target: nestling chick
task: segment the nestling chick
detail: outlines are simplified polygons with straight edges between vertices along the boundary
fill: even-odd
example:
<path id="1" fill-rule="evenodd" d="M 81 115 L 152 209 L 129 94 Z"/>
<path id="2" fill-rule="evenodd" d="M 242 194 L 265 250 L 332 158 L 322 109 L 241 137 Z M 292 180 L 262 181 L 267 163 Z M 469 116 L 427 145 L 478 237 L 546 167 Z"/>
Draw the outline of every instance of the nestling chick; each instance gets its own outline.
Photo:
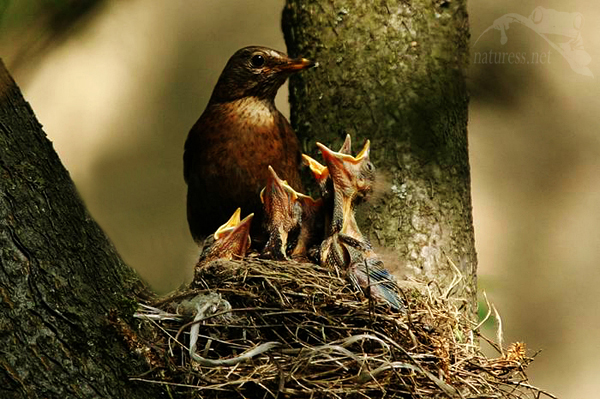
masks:
<path id="1" fill-rule="evenodd" d="M 321 263 L 337 266 L 347 271 L 349 279 L 357 289 L 361 289 L 366 295 L 374 299 L 385 302 L 397 310 L 403 310 L 402 301 L 398 295 L 399 289 L 392 275 L 386 269 L 373 250 L 368 240 L 362 235 L 357 224 L 354 212 L 355 205 L 365 199 L 371 193 L 375 177 L 375 169 L 369 159 L 370 142 L 367 140 L 363 149 L 356 157 L 338 152 L 333 152 L 320 143 L 316 143 L 324 157 L 333 188 L 333 214 L 331 222 L 330 234 L 321 246 Z"/>
<path id="2" fill-rule="evenodd" d="M 311 157 L 305 154 L 302 154 L 303 163 L 308 166 L 312 173 L 319 187 L 322 198 L 327 199 L 331 195 L 333 190 L 332 183 L 327 167 L 321 164 Z M 351 155 L 351 137 L 348 133 L 338 153 Z"/>
<path id="3" fill-rule="evenodd" d="M 302 216 L 302 208 L 301 204 L 298 200 L 298 193 L 288 185 L 286 181 L 280 179 L 272 167 L 268 166 L 270 176 L 265 187 L 260 194 L 260 198 L 264 208 L 265 222 L 265 227 L 268 233 L 268 239 L 261 256 L 267 258 L 280 260 L 287 259 L 287 251 L 288 239 L 291 233 L 297 231 L 300 227 Z"/>
<path id="4" fill-rule="evenodd" d="M 292 251 L 291 255 L 293 259 L 302 260 L 308 259 L 309 255 L 309 249 L 316 245 L 319 241 L 323 239 L 323 233 L 324 229 L 323 224 L 324 216 L 324 203 L 322 198 L 315 200 L 311 197 L 299 193 L 298 198 L 302 211 L 300 230 L 296 243 Z"/>
<path id="5" fill-rule="evenodd" d="M 355 158 L 351 155 L 333 151 L 320 143 L 317 144 L 325 160 L 327 167 L 328 173 L 332 181 L 333 189 L 333 213 L 330 234 L 341 231 L 346 234 L 345 228 L 356 225 L 356 223 L 350 223 L 355 219 L 353 210 L 356 205 L 365 199 L 372 190 L 375 177 L 375 169 L 369 158 L 370 142 L 368 139 L 361 151 Z"/>
<path id="6" fill-rule="evenodd" d="M 217 259 L 223 259 L 230 260 L 243 258 L 246 254 L 250 246 L 251 240 L 249 234 L 251 224 L 254 214 L 250 214 L 240 221 L 241 207 L 237 209 L 226 223 L 219 227 L 213 235 L 208 237 L 205 242 L 204 247 L 195 268 L 197 272 L 204 264 Z"/>

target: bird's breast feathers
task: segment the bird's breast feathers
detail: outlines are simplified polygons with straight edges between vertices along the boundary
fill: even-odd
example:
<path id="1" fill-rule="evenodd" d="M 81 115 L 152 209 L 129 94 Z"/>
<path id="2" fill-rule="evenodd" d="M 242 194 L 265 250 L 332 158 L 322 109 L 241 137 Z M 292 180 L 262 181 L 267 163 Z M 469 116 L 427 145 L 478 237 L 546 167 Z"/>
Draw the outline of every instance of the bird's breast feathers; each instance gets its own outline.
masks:
<path id="1" fill-rule="evenodd" d="M 205 133 L 211 137 L 207 137 L 205 142 L 210 142 L 213 149 L 212 158 L 217 157 L 221 160 L 212 159 L 209 161 L 219 163 L 227 152 L 228 162 L 235 161 L 239 167 L 255 170 L 258 166 L 266 168 L 269 164 L 285 162 L 287 158 L 292 158 L 297 146 L 297 140 L 291 128 L 287 130 L 284 125 L 282 132 L 281 118 L 283 118 L 274 106 L 252 97 L 248 97 L 219 105 L 220 109 L 217 113 L 221 120 L 214 125 L 218 126 Z"/>
<path id="2" fill-rule="evenodd" d="M 223 105 L 225 113 L 232 123 L 239 124 L 242 128 L 245 126 L 249 127 L 251 126 L 256 129 L 265 128 L 272 128 L 275 122 L 275 115 L 277 115 L 277 111 L 264 102 L 252 97 L 246 97 L 241 99 L 233 101 Z"/>
<path id="3" fill-rule="evenodd" d="M 196 162 L 199 166 L 197 173 L 214 180 L 220 180 L 226 176 L 231 179 L 236 177 L 250 185 L 263 187 L 268 175 L 267 167 L 270 165 L 283 175 L 292 185 L 299 186 L 296 163 L 299 158 L 299 145 L 295 134 L 283 116 L 277 110 L 273 104 L 253 97 L 247 97 L 224 103 L 214 104 L 207 109 L 198 124 L 198 129 L 194 131 L 196 140 L 188 146 L 196 148 L 195 160 L 189 159 L 188 162 Z"/>

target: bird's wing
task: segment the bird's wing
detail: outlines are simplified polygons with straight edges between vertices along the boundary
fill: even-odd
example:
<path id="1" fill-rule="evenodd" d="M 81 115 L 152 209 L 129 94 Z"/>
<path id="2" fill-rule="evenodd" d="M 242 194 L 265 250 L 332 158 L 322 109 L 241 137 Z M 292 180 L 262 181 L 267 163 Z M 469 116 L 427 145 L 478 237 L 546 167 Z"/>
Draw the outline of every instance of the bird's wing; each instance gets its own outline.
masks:
<path id="1" fill-rule="evenodd" d="M 355 262 L 350 268 L 350 278 L 353 284 L 357 285 L 363 290 L 370 289 L 371 295 L 375 298 L 381 299 L 397 310 L 404 310 L 403 302 L 399 295 L 400 290 L 393 276 L 388 270 L 384 268 L 383 264 L 378 258 L 365 258 L 361 261 Z"/>

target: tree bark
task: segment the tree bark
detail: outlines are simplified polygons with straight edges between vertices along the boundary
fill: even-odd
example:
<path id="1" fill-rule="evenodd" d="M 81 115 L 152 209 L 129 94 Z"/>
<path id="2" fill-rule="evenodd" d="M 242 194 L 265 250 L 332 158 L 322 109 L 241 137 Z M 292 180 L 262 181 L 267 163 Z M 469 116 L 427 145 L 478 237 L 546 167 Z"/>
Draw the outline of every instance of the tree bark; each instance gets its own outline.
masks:
<path id="1" fill-rule="evenodd" d="M 465 80 L 465 70 L 468 63 L 468 19 L 464 0 L 423 0 L 411 1 L 393 0 L 373 2 L 357 0 L 287 0 L 283 18 L 283 30 L 290 55 L 303 55 L 319 62 L 320 67 L 310 73 L 297 74 L 290 81 L 291 120 L 307 152 L 316 156 L 314 141 L 320 141 L 334 148 L 339 147 L 345 134 L 350 133 L 355 143 L 362 144 L 366 138 L 371 140 L 371 158 L 376 167 L 389 176 L 388 190 L 364 212 L 361 226 L 375 244 L 395 251 L 393 263 L 401 264 L 401 273 L 428 281 L 433 280 L 446 289 L 458 274 L 452 264 L 457 267 L 462 278 L 452 296 L 467 300 L 469 313 L 476 315 L 476 255 L 474 245 L 466 130 L 468 98 Z"/>
<path id="2" fill-rule="evenodd" d="M 124 339 L 123 331 L 137 305 L 133 294 L 146 291 L 135 273 L 124 264 L 100 228 L 90 217 L 77 194 L 73 183 L 14 81 L 0 61 L 0 348 L 0 398 L 42 397 L 47 398 L 144 398 L 157 395 L 156 387 L 131 383 L 127 378 L 148 369 L 144 360 L 133 352 Z"/>

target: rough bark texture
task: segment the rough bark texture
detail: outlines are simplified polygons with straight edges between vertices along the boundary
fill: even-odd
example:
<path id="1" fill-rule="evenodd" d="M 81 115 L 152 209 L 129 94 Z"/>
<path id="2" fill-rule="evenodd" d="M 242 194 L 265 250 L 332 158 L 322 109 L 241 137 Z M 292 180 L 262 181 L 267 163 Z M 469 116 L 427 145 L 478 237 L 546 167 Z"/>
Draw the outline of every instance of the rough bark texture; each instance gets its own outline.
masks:
<path id="1" fill-rule="evenodd" d="M 320 141 L 337 149 L 346 132 L 353 136 L 355 151 L 367 138 L 372 140 L 371 158 L 377 168 L 389 176 L 388 190 L 364 213 L 362 225 L 374 244 L 392 249 L 401 273 L 427 280 L 435 280 L 443 287 L 448 287 L 456 273 L 448 260 L 452 260 L 462 274 L 462 280 L 453 294 L 455 298 L 466 298 L 473 316 L 476 310 L 476 255 L 474 247 L 466 128 L 468 99 L 464 74 L 468 59 L 468 25 L 465 1 L 447 0 L 388 1 L 334 0 L 287 0 L 283 18 L 283 29 L 290 54 L 312 58 L 320 63 L 319 69 L 292 77 L 290 84 L 291 118 L 307 152 L 316 155 L 314 141 Z"/>
<path id="2" fill-rule="evenodd" d="M 128 348 L 118 325 L 113 324 L 117 317 L 127 321 L 137 304 L 132 298 L 134 291 L 144 289 L 134 272 L 123 263 L 97 224 L 91 219 L 76 192 L 74 185 L 12 78 L 0 61 L 0 352 L 0 398 L 43 397 L 48 398 L 138 398 L 156 396 L 156 387 L 131 383 L 127 378 L 147 368 L 141 359 Z"/>

